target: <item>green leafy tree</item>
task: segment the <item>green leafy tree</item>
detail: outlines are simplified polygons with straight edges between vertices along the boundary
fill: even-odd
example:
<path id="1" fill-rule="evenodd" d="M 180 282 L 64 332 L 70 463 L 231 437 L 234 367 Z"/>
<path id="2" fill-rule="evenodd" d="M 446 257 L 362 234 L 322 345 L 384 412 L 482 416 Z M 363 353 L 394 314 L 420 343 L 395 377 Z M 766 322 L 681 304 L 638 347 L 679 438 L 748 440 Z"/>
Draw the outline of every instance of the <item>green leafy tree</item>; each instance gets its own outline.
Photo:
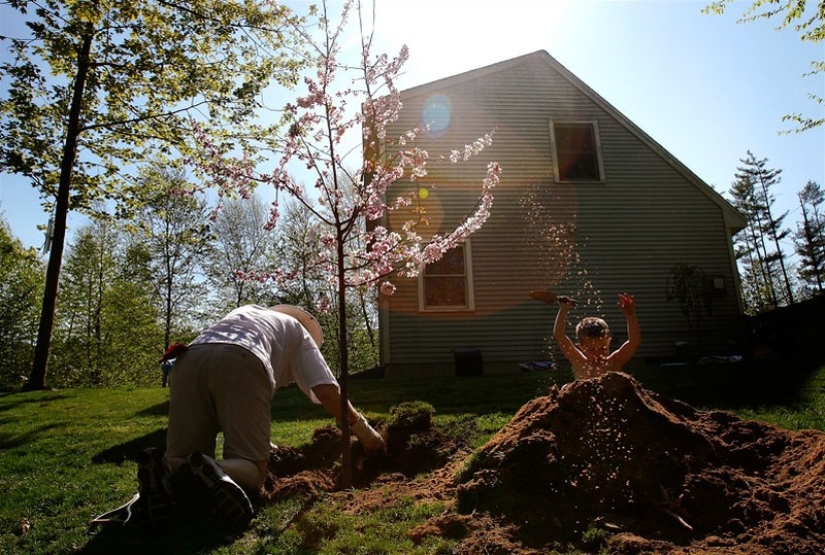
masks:
<path id="1" fill-rule="evenodd" d="M 745 13 L 737 22 L 742 23 L 755 21 L 761 19 L 771 20 L 780 19 L 779 29 L 791 27 L 800 34 L 801 40 L 808 42 L 818 43 L 825 40 L 825 5 L 822 1 L 809 3 L 808 0 L 752 0 L 751 5 Z M 808 117 L 798 113 L 784 115 L 781 121 L 789 121 L 795 123 L 797 133 L 825 126 L 825 118 L 821 116 Z M 716 0 L 703 8 L 703 12 L 708 13 L 723 14 L 734 0 Z M 825 72 L 825 59 L 811 61 L 812 70 L 806 76 L 811 77 Z M 821 92 L 808 94 L 811 100 L 818 105 L 822 106 L 825 101 Z M 810 4 L 814 4 L 811 9 L 805 10 Z"/>
<path id="2" fill-rule="evenodd" d="M 156 378 L 160 375 L 157 361 L 159 357 L 158 347 L 162 334 L 157 323 L 157 311 L 152 305 L 151 298 L 145 284 L 129 279 L 136 276 L 132 270 L 126 271 L 125 262 L 126 234 L 118 227 L 113 219 L 99 217 L 77 230 L 75 242 L 68 249 L 61 289 L 52 366 L 52 379 L 60 387 L 101 387 L 119 385 L 147 385 L 150 374 Z"/>
<path id="3" fill-rule="evenodd" d="M 794 242 L 796 253 L 800 256 L 799 276 L 809 287 L 815 295 L 822 295 L 825 290 L 825 219 L 822 208 L 825 201 L 825 193 L 817 182 L 808 181 L 798 195 L 802 219 L 797 225 L 797 229 L 794 235 Z"/>
<path id="4" fill-rule="evenodd" d="M 206 294 L 204 282 L 201 276 L 201 266 L 211 238 L 206 201 L 191 193 L 191 188 L 182 169 L 152 164 L 142 169 L 140 179 L 144 189 L 151 192 L 138 212 L 134 223 L 129 226 L 134 242 L 131 253 L 135 257 L 141 252 L 145 258 L 143 264 L 136 267 L 143 269 L 143 280 L 150 285 L 154 301 L 161 319 L 161 326 L 164 331 L 161 353 L 167 348 L 175 335 L 179 335 L 181 324 L 187 329 L 191 329 L 192 318 L 196 319 Z"/>
<path id="5" fill-rule="evenodd" d="M 18 387 L 23 384 L 32 360 L 36 335 L 40 296 L 43 285 L 43 266 L 34 249 L 26 249 L 20 240 L 14 237 L 5 219 L 0 217 L 0 389 Z"/>
<path id="6" fill-rule="evenodd" d="M 36 352 L 27 388 L 46 388 L 46 373 L 69 209 L 89 210 L 98 199 L 117 200 L 119 213 L 128 213 L 138 188 L 127 184 L 135 163 L 151 158 L 153 153 L 190 155 L 192 121 L 199 121 L 199 130 L 224 149 L 242 145 L 250 154 L 256 150 L 247 137 L 273 137 L 249 122 L 258 116 L 258 94 L 273 81 L 286 85 L 295 84 L 297 68 L 284 25 L 290 16 L 288 9 L 273 2 L 247 2 L 219 0 L 191 0 L 184 2 L 113 0 L 13 0 L 2 5 L 3 16 L 25 19 L 28 36 L 1 39 L 12 60 L 0 65 L 0 74 L 8 85 L 0 105 L 0 171 L 27 176 L 54 208 L 54 235 L 47 269 Z"/>
<path id="7" fill-rule="evenodd" d="M 61 338 L 65 343 L 64 366 L 72 369 L 73 378 L 87 386 L 101 386 L 108 340 L 106 330 L 103 325 L 103 309 L 106 290 L 117 278 L 119 270 L 115 254 L 120 245 L 120 232 L 110 219 L 98 218 L 78 230 L 76 241 L 70 248 L 66 258 L 65 275 L 61 289 L 61 309 L 65 335 Z"/>
<path id="8" fill-rule="evenodd" d="M 118 231 L 111 221 L 104 219 L 97 219 L 77 230 L 76 241 L 68 249 L 61 292 L 61 320 L 63 333 L 58 336 L 64 347 L 60 350 L 64 376 L 71 376 L 70 381 L 87 386 L 96 386 L 101 384 L 103 354 L 106 340 L 101 318 L 105 290 L 117 277 L 117 265 L 115 259 L 115 252 L 119 245 Z"/>
<path id="9" fill-rule="evenodd" d="M 161 369 L 158 361 L 160 357 L 157 347 L 164 336 L 164 330 L 158 324 L 158 313 L 151 296 L 145 294 L 145 289 L 142 284 L 129 281 L 121 277 L 105 290 L 102 317 L 102 324 L 106 331 L 107 343 L 101 385 L 108 387 L 138 387 L 159 386 L 161 382 Z"/>

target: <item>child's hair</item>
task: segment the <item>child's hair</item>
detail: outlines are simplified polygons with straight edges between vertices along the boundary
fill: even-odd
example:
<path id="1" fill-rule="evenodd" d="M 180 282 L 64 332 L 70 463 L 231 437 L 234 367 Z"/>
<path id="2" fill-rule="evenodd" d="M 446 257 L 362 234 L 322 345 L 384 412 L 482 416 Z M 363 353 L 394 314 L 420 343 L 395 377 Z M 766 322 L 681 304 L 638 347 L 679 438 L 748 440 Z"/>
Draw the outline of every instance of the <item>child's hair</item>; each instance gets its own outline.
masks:
<path id="1" fill-rule="evenodd" d="M 576 327 L 576 335 L 579 340 L 586 339 L 599 339 L 604 337 L 609 334 L 609 328 L 606 322 L 602 318 L 594 317 L 585 317 L 580 321 Z"/>

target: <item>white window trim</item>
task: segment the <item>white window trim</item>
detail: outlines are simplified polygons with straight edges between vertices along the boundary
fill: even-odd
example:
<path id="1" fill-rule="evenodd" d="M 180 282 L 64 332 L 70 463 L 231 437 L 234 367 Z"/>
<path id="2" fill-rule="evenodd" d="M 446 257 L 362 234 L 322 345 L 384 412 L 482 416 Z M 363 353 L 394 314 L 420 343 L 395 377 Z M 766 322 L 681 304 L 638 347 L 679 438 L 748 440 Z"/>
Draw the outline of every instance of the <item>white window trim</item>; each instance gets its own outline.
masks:
<path id="1" fill-rule="evenodd" d="M 554 178 L 556 182 L 573 183 L 601 183 L 605 182 L 605 177 L 599 128 L 596 120 L 562 120 L 549 120 L 549 129 L 551 141 L 551 150 L 553 165 Z M 559 163 L 556 145 L 555 128 L 554 123 L 564 124 L 581 125 L 591 125 L 593 129 L 595 141 L 599 179 L 597 180 L 569 179 L 561 180 L 559 173 Z"/>
<path id="2" fill-rule="evenodd" d="M 464 251 L 465 279 L 465 283 L 467 294 L 467 306 L 452 306 L 430 307 L 426 306 L 425 301 L 425 295 L 424 270 L 420 271 L 418 277 L 418 304 L 419 312 L 435 313 L 440 312 L 466 312 L 475 310 L 474 295 L 472 255 L 471 241 L 468 237 L 463 243 Z"/>

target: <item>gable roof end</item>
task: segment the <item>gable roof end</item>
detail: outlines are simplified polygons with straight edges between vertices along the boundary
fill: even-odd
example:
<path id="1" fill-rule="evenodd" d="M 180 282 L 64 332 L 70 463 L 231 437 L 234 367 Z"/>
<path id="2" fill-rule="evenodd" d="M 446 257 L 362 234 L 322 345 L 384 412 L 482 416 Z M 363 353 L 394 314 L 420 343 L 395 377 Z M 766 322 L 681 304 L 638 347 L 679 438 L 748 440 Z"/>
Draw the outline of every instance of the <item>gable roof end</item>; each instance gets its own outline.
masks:
<path id="1" fill-rule="evenodd" d="M 726 226 L 732 235 L 746 227 L 747 221 L 745 217 L 712 187 L 705 182 L 639 127 L 544 50 L 540 50 L 532 53 L 438 80 L 401 91 L 402 98 L 413 98 L 423 95 L 429 95 L 439 90 L 453 86 L 469 80 L 477 79 L 530 62 L 539 61 L 556 71 L 651 149 L 709 198 L 721 208 Z"/>

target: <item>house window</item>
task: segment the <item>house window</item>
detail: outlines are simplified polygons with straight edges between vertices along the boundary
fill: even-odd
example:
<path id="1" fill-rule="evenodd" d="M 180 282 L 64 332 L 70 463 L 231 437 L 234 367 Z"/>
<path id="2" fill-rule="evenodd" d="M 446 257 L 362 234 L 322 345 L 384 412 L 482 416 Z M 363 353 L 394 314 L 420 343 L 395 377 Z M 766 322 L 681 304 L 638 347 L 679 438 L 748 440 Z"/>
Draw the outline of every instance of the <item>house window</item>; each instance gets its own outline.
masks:
<path id="1" fill-rule="evenodd" d="M 601 181 L 603 173 L 601 165 L 600 144 L 596 122 L 580 123 L 552 122 L 550 126 L 556 181 Z"/>
<path id="2" fill-rule="evenodd" d="M 469 248 L 469 241 L 465 243 L 447 251 L 441 259 L 426 266 L 420 277 L 419 288 L 419 308 L 424 311 L 472 310 L 474 302 L 472 293 Z"/>

